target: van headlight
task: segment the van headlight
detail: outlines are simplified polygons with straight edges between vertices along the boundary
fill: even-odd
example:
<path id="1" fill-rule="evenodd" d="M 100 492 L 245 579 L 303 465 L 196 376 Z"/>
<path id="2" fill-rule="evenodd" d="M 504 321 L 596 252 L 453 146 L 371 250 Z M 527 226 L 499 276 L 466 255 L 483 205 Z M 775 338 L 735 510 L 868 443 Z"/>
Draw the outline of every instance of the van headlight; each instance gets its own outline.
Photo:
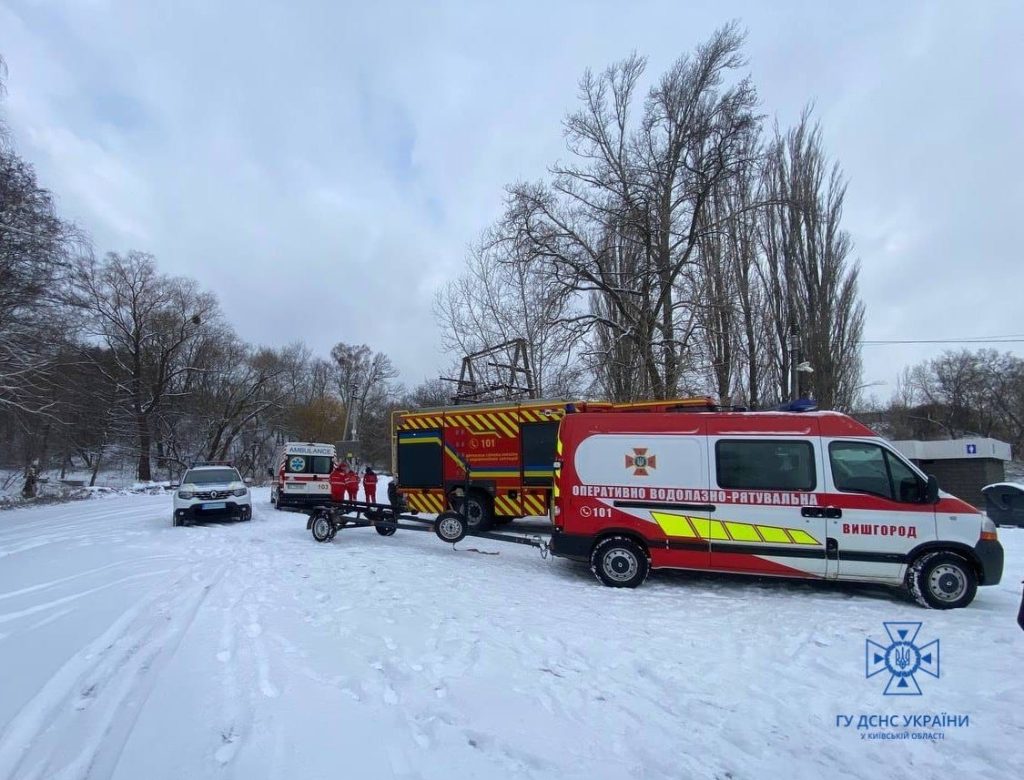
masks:
<path id="1" fill-rule="evenodd" d="M 191 500 L 194 496 L 194 492 L 185 490 L 180 490 L 177 495 L 179 499 L 186 500 Z"/>
<path id="2" fill-rule="evenodd" d="M 244 488 L 239 488 L 232 491 L 233 495 L 239 497 L 244 497 L 247 493 L 247 489 L 243 487 Z"/>

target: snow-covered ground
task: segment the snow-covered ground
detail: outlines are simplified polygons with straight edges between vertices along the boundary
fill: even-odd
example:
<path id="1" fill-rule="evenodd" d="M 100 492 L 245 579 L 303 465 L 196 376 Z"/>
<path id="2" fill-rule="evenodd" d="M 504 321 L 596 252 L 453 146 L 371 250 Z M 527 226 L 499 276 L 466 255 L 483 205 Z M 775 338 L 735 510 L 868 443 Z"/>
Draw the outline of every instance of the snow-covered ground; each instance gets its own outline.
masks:
<path id="1" fill-rule="evenodd" d="M 0 514 L 0 778 L 495 778 L 849 778 L 1024 778 L 1024 633 L 1014 624 L 1024 569 L 1024 530 L 1002 529 L 1008 560 L 1002 586 L 981 589 L 972 607 L 952 612 L 925 611 L 885 589 L 656 572 L 638 591 L 616 591 L 599 586 L 585 568 L 565 561 L 542 560 L 532 548 L 467 539 L 454 550 L 429 534 L 403 531 L 384 539 L 369 529 L 342 531 L 332 544 L 315 544 L 300 515 L 273 511 L 266 490 L 257 490 L 253 522 L 172 529 L 170 496 L 134 495 L 11 511 Z M 919 642 L 941 639 L 941 678 L 918 675 L 923 696 L 884 697 L 882 675 L 865 680 L 865 640 L 884 640 L 883 621 L 923 621 Z M 942 741 L 878 740 L 856 726 L 860 717 L 942 715 L 969 716 L 969 725 L 945 728 Z M 839 715 L 855 718 L 850 727 L 836 726 Z"/>

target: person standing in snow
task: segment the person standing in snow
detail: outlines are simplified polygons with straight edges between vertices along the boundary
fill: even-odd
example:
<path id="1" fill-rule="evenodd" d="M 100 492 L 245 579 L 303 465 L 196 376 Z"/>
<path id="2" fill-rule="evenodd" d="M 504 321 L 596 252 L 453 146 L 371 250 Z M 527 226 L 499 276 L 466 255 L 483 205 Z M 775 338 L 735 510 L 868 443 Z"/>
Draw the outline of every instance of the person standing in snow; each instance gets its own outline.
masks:
<path id="1" fill-rule="evenodd" d="M 347 481 L 347 474 L 349 471 L 349 466 L 345 461 L 341 461 L 335 466 L 330 475 L 331 497 L 331 501 L 344 501 L 346 497 Z"/>
<path id="2" fill-rule="evenodd" d="M 364 471 L 363 480 L 362 479 L 365 501 L 369 503 L 376 503 L 377 476 L 371 467 L 368 466 Z"/>
<path id="3" fill-rule="evenodd" d="M 347 495 L 347 501 L 358 501 L 358 492 L 360 480 L 359 475 L 354 469 L 348 468 L 345 478 L 345 488 Z"/>

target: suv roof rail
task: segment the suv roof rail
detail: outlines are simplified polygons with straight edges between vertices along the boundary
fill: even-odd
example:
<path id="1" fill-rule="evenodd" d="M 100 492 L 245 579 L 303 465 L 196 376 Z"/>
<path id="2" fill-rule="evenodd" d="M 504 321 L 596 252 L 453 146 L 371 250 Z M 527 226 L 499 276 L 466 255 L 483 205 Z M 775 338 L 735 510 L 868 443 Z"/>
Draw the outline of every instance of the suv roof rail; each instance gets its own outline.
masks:
<path id="1" fill-rule="evenodd" d="M 194 461 L 191 466 L 191 468 L 211 466 L 233 467 L 233 463 L 230 461 Z"/>

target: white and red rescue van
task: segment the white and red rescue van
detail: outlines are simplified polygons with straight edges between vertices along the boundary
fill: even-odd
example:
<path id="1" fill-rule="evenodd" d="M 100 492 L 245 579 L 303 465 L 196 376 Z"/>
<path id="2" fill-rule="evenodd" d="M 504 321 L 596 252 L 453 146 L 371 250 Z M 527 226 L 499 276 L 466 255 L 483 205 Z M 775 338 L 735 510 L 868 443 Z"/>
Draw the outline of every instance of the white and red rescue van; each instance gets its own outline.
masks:
<path id="1" fill-rule="evenodd" d="M 969 504 L 939 490 L 935 478 L 926 475 L 869 428 L 836 412 L 692 412 L 647 414 L 583 413 L 566 415 L 560 426 L 552 517 L 555 528 L 550 546 L 554 555 L 588 562 L 598 578 L 609 587 L 635 587 L 644 582 L 651 568 L 672 568 L 906 585 L 921 605 L 939 609 L 967 606 L 973 599 L 978 585 L 997 585 L 1002 575 L 1003 553 L 994 523 Z"/>
<path id="2" fill-rule="evenodd" d="M 275 454 L 274 467 L 269 470 L 272 478 L 271 500 L 278 509 L 294 506 L 305 506 L 323 503 L 331 499 L 331 474 L 336 464 L 336 448 L 333 444 L 289 442 L 279 446 Z"/>

